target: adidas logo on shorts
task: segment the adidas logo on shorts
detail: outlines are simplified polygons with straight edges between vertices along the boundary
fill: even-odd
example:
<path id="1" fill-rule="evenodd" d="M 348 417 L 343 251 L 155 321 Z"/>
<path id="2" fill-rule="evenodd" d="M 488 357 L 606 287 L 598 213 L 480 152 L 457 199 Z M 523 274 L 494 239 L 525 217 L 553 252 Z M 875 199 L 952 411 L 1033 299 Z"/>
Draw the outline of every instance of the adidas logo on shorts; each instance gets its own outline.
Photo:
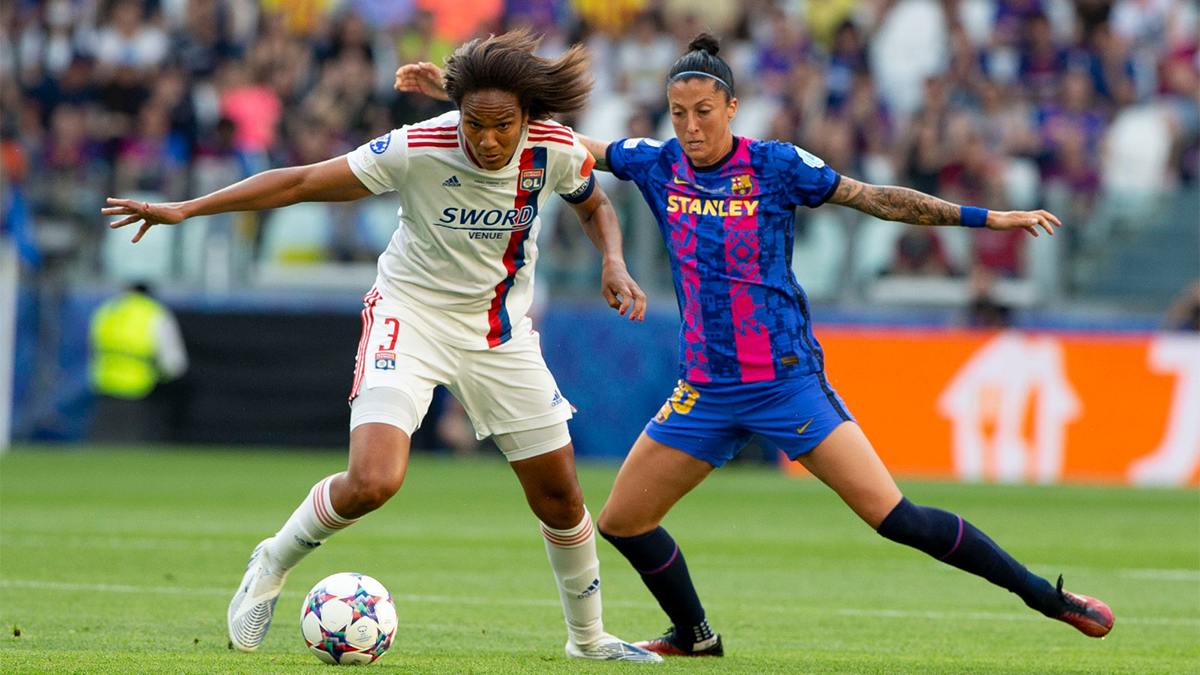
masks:
<path id="1" fill-rule="evenodd" d="M 442 186 L 449 187 L 460 187 L 461 185 L 456 175 L 452 175 L 452 176 L 442 183 Z"/>

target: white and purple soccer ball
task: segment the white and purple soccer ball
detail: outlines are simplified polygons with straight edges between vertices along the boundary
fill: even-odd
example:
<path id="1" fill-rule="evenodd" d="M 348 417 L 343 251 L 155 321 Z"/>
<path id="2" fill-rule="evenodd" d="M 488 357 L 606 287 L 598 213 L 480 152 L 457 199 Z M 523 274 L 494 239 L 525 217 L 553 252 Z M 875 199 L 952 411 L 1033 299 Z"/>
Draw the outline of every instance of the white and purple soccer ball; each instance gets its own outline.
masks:
<path id="1" fill-rule="evenodd" d="M 302 633 L 309 650 L 324 663 L 337 665 L 364 665 L 373 662 L 386 652 L 392 643 L 398 623 L 396 608 L 387 589 L 372 577 L 356 573 L 337 573 L 318 582 L 308 594 L 301 609 L 301 623 Z"/>

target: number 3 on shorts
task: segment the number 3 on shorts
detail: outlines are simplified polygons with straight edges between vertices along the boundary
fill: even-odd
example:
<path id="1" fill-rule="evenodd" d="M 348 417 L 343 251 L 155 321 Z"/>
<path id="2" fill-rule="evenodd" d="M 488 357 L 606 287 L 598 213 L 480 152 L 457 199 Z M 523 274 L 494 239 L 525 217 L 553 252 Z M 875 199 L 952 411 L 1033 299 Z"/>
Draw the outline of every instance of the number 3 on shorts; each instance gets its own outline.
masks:
<path id="1" fill-rule="evenodd" d="M 399 320 L 395 318 L 389 317 L 385 319 L 385 326 L 391 325 L 391 331 L 388 337 L 389 344 L 379 344 L 379 350 L 389 352 L 394 350 L 397 342 L 399 327 Z"/>

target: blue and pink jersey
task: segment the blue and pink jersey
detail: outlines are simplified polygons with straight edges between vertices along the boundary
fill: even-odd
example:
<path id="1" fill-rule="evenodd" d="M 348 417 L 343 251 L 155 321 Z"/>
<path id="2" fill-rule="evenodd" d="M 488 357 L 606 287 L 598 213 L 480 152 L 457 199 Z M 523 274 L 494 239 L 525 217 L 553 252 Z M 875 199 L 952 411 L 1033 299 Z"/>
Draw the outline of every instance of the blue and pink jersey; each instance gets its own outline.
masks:
<path id="1" fill-rule="evenodd" d="M 699 171 L 690 164 L 677 140 L 628 139 L 609 144 L 606 161 L 618 178 L 635 181 L 655 215 L 669 253 L 682 320 L 679 348 L 682 380 L 694 383 L 743 383 L 795 377 L 823 370 L 823 355 L 811 329 L 807 300 L 791 269 L 796 206 L 815 207 L 825 202 L 833 193 L 841 177 L 820 159 L 791 144 L 734 137 L 734 148 L 724 160 Z"/>

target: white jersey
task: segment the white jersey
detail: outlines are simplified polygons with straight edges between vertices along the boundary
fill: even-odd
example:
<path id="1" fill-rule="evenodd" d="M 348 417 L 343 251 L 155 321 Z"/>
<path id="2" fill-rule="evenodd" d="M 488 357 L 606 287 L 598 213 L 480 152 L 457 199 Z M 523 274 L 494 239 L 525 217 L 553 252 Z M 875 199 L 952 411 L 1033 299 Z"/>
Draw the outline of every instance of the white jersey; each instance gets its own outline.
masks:
<path id="1" fill-rule="evenodd" d="M 394 190 L 400 194 L 399 227 L 378 262 L 378 285 L 384 294 L 414 307 L 450 344 L 469 349 L 492 348 L 532 329 L 526 314 L 532 301 L 534 269 L 538 254 L 536 240 L 540 227 L 539 212 L 553 191 L 574 204 L 586 200 L 594 189 L 593 159 L 569 128 L 552 121 L 531 121 L 507 167 L 487 171 L 476 162 L 458 129 L 460 114 L 456 111 L 390 132 L 346 155 L 350 167 L 363 184 L 376 194 Z"/>

